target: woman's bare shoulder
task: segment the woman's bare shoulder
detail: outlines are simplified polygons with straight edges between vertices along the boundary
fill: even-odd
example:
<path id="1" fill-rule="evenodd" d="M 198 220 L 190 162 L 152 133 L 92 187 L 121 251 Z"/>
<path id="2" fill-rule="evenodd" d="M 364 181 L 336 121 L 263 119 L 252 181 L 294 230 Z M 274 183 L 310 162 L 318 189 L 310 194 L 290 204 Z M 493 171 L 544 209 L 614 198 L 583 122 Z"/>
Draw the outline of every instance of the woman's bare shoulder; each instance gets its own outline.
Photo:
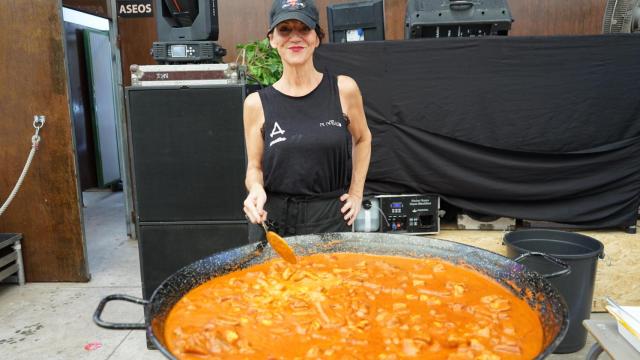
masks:
<path id="1" fill-rule="evenodd" d="M 252 124 L 257 125 L 261 125 L 264 121 L 263 106 L 259 94 L 256 92 L 250 94 L 245 98 L 244 105 L 244 116 L 245 126 Z"/>
<path id="2" fill-rule="evenodd" d="M 259 95 L 258 92 L 254 92 L 250 94 L 245 98 L 244 103 L 245 110 L 259 110 L 263 107 L 262 106 L 261 100 Z"/>
<path id="3" fill-rule="evenodd" d="M 339 75 L 337 78 L 338 88 L 341 94 L 348 96 L 358 95 L 360 91 L 356 81 L 352 78 L 346 75 Z"/>

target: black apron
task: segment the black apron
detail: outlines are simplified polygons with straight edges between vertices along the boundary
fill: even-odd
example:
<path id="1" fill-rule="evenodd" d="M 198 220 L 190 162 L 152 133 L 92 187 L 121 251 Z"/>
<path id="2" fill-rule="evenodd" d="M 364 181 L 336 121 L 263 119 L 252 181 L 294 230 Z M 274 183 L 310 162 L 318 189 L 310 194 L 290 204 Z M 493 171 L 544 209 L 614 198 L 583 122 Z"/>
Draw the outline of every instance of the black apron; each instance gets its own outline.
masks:
<path id="1" fill-rule="evenodd" d="M 289 236 L 333 232 L 351 232 L 353 228 L 346 223 L 340 210 L 344 204 L 339 198 L 344 192 L 340 192 L 330 197 L 304 197 L 281 194 L 268 194 L 268 200 L 265 209 L 269 215 L 267 223 L 270 229 L 282 236 Z M 250 242 L 265 241 L 264 231 L 261 225 L 249 224 L 249 238 Z"/>

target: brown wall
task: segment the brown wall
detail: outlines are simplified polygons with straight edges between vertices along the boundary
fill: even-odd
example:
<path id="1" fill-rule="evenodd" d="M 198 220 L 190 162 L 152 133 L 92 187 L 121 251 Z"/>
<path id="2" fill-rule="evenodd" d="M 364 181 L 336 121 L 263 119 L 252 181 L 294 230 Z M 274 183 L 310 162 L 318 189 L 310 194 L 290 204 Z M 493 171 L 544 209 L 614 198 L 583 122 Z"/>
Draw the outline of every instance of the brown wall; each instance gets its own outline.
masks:
<path id="1" fill-rule="evenodd" d="M 146 64 L 156 64 L 150 52 L 153 42 L 157 40 L 156 24 L 154 18 L 124 18 L 118 17 L 118 47 L 121 53 L 122 75 L 123 83 L 125 87 L 131 85 L 130 65 L 135 64 L 143 65 Z"/>
<path id="2" fill-rule="evenodd" d="M 507 0 L 514 19 L 510 33 L 511 36 L 542 35 L 579 35 L 600 34 L 606 0 L 577 0 L 567 1 L 545 0 Z M 404 20 L 407 0 L 385 0 L 385 33 L 387 39 L 404 39 Z"/>
<path id="3" fill-rule="evenodd" d="M 607 0 L 574 0 L 568 1 L 546 0 L 510 0 L 508 1 L 514 20 L 510 35 L 520 36 L 525 35 L 590 35 L 602 33 L 602 21 Z"/>
<path id="4" fill-rule="evenodd" d="M 510 35 L 518 36 L 527 35 L 575 35 L 600 34 L 606 0 L 576 0 L 568 1 L 546 0 L 507 0 L 515 20 Z M 266 0 L 236 0 L 219 2 L 219 14 L 220 36 L 219 43 L 228 50 L 229 55 L 225 59 L 228 63 L 236 60 L 235 44 L 262 39 L 266 34 L 268 23 L 267 15 L 272 1 Z M 404 22 L 407 0 L 385 0 L 385 38 L 389 40 L 398 40 L 404 38 Z M 320 23 L 322 28 L 327 30 L 326 5 L 353 2 L 357 0 L 316 0 L 320 15 Z"/>
<path id="5" fill-rule="evenodd" d="M 110 12 L 109 14 L 110 7 L 108 4 L 111 0 L 62 0 L 63 6 L 69 8 L 110 19 L 111 17 Z"/>
<path id="6" fill-rule="evenodd" d="M 235 61 L 237 54 L 235 47 L 238 44 L 258 40 L 265 37 L 268 29 L 268 15 L 271 5 L 271 0 L 238 0 L 234 1 L 219 1 L 219 21 L 220 33 L 219 44 L 228 50 L 228 54 L 224 61 L 231 62 Z M 385 32 L 386 39 L 403 39 L 403 25 L 406 0 L 385 0 L 385 23 L 395 25 L 386 27 Z M 320 25 L 326 32 L 328 28 L 326 7 L 330 4 L 338 4 L 352 2 L 357 0 L 315 0 L 320 14 Z M 328 41 L 328 32 L 325 40 Z"/>
<path id="7" fill-rule="evenodd" d="M 601 33 L 601 26 L 606 0 L 573 0 L 569 1 L 547 0 L 507 0 L 515 20 L 510 35 L 520 36 L 525 35 L 581 35 Z M 224 60 L 229 63 L 235 61 L 237 54 L 235 48 L 237 44 L 262 39 L 266 35 L 268 10 L 270 9 L 271 0 L 230 0 L 218 2 L 220 35 L 218 43 L 229 51 Z M 156 40 L 155 21 L 151 18 L 121 18 L 118 23 L 120 36 L 120 48 L 122 52 L 123 76 L 126 85 L 130 84 L 129 65 L 134 64 L 155 64 L 149 53 L 152 42 Z M 388 40 L 404 39 L 404 19 L 407 0 L 385 0 L 385 33 Z M 320 25 L 327 30 L 326 5 L 351 2 L 356 0 L 315 0 L 320 12 Z"/>
<path id="8" fill-rule="evenodd" d="M 47 0 L 1 0 L 0 5 L 0 23 L 2 27 L 0 34 L 0 92 L 0 187 L 0 203 L 5 201 L 19 176 L 26 161 L 34 131 L 32 124 L 34 114 L 47 115 L 46 123 L 41 132 L 42 142 L 20 191 L 5 213 L 0 216 L 0 232 L 18 232 L 24 234 L 23 250 L 27 281 L 87 281 L 89 277 L 85 259 L 72 138 L 72 131 L 63 44 L 64 34 L 60 1 Z"/>

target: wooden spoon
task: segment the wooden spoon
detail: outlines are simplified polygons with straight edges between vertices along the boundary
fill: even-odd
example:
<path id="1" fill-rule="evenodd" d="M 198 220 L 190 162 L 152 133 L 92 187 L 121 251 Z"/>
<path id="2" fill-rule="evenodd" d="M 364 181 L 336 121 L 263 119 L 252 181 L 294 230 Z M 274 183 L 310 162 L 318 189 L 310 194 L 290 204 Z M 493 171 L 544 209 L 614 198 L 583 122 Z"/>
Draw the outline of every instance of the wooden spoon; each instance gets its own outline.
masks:
<path id="1" fill-rule="evenodd" d="M 273 231 L 269 231 L 267 227 L 263 221 L 262 223 L 263 228 L 266 234 L 266 238 L 269 243 L 276 253 L 278 254 L 286 261 L 293 264 L 297 263 L 296 255 L 291 247 L 287 243 L 283 238 Z"/>

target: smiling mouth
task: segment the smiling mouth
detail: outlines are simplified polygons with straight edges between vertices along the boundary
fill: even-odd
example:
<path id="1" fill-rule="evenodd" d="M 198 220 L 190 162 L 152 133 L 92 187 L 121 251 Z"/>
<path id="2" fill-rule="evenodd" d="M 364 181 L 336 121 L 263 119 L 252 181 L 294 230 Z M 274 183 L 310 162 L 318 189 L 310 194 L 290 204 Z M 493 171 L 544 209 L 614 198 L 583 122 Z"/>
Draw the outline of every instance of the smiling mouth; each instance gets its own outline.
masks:
<path id="1" fill-rule="evenodd" d="M 290 47 L 289 49 L 295 52 L 300 51 L 301 51 L 305 48 L 301 47 Z"/>

